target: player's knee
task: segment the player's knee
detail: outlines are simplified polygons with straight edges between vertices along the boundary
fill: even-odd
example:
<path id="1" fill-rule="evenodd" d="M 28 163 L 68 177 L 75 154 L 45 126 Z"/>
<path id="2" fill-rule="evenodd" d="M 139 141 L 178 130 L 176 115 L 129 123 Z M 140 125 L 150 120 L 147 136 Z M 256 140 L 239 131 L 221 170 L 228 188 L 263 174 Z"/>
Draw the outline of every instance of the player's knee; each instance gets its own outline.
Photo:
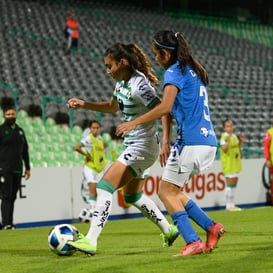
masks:
<path id="1" fill-rule="evenodd" d="M 158 196 L 163 203 L 166 197 L 166 191 L 165 191 L 160 187 L 159 186 L 158 195 Z"/>
<path id="2" fill-rule="evenodd" d="M 111 183 L 104 179 L 102 179 L 98 182 L 97 187 L 97 189 L 101 189 L 106 191 L 112 194 L 114 193 L 116 189 L 115 188 Z"/>
<path id="3" fill-rule="evenodd" d="M 140 193 L 128 194 L 124 194 L 124 199 L 126 203 L 132 204 L 136 202 L 141 198 L 142 194 L 142 192 L 138 192 Z"/>

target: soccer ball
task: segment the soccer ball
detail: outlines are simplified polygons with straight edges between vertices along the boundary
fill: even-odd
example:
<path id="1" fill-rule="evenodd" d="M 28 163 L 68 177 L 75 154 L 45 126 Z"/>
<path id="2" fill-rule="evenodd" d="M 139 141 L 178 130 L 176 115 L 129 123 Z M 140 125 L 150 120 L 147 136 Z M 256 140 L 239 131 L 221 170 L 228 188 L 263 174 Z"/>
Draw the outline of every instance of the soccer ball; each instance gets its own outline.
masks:
<path id="1" fill-rule="evenodd" d="M 91 221 L 93 214 L 91 210 L 85 208 L 81 210 L 79 216 L 79 220 L 83 223 L 87 223 L 91 222 Z"/>
<path id="2" fill-rule="evenodd" d="M 76 249 L 71 246 L 70 246 L 66 243 L 69 241 L 79 240 L 79 232 L 75 226 L 68 224 L 60 224 L 55 226 L 50 230 L 50 231 L 48 235 L 48 244 L 50 249 L 56 254 L 62 256 L 69 256 L 74 254 L 76 250 Z"/>

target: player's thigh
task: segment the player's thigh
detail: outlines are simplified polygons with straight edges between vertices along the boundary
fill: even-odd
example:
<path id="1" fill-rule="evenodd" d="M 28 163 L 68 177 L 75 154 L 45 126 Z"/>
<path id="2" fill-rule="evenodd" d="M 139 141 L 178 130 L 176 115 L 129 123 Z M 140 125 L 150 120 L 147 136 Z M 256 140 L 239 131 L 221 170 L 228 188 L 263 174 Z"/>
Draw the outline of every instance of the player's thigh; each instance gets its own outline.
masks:
<path id="1" fill-rule="evenodd" d="M 144 178 L 144 175 L 149 168 L 154 164 L 158 157 L 159 145 L 153 140 L 149 142 L 144 144 L 138 144 L 132 145 L 126 148 L 120 156 L 119 155 L 118 161 L 127 166 L 128 166 L 132 173 L 135 178 Z"/>
<path id="2" fill-rule="evenodd" d="M 185 172 L 192 172 L 194 176 L 195 175 L 198 174 L 203 171 L 210 167 L 215 159 L 216 149 L 216 147 L 203 145 L 195 145 L 193 146 L 185 146 L 182 151 L 180 155 L 180 172 L 184 173 Z"/>
<path id="3" fill-rule="evenodd" d="M 103 178 L 105 180 L 112 184 L 116 189 L 125 185 L 129 182 L 134 178 L 133 174 L 129 168 L 129 167 L 125 165 L 117 160 L 117 161 L 114 162 L 104 175 Z"/>
<path id="4" fill-rule="evenodd" d="M 133 179 L 123 187 L 123 190 L 124 194 L 133 194 L 137 193 L 142 192 L 143 187 L 145 180 L 143 179 Z"/>
<path id="5" fill-rule="evenodd" d="M 192 171 L 186 172 L 182 172 L 176 171 L 172 169 L 164 168 L 162 176 L 162 180 L 164 180 L 164 181 L 175 185 L 180 188 L 184 186 L 185 182 L 186 184 L 192 176 L 193 175 Z"/>
<path id="6" fill-rule="evenodd" d="M 190 178 L 194 175 L 196 175 L 210 167 L 214 160 L 215 156 L 216 149 L 215 147 L 207 146 L 195 145 L 197 146 L 184 146 L 179 156 L 176 146 L 172 147 L 170 155 L 167 162 L 166 166 L 163 171 L 162 179 L 178 186 L 183 187 L 184 183 L 187 183 Z"/>

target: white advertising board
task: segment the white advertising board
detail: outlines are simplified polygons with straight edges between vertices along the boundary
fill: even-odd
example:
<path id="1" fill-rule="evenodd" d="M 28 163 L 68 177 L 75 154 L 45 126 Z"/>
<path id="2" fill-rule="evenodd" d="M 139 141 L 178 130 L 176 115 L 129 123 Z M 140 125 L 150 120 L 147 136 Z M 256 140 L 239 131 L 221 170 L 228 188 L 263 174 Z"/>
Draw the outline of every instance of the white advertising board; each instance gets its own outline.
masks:
<path id="1" fill-rule="evenodd" d="M 83 200 L 81 195 L 82 167 L 58 167 L 54 168 L 33 168 L 31 177 L 28 181 L 22 180 L 22 187 L 15 204 L 14 223 L 17 224 L 24 223 L 47 222 L 77 219 L 79 213 L 81 209 L 88 206 Z M 191 179 L 184 189 L 202 208 L 217 209 L 224 208 L 225 202 L 224 196 L 225 184 L 225 180 L 221 170 L 220 161 L 215 161 L 211 168 L 202 174 Z M 236 193 L 236 204 L 246 206 L 252 206 L 265 204 L 266 200 L 266 190 L 262 183 L 262 170 L 264 159 L 249 159 L 243 161 L 243 170 L 239 177 L 239 181 Z M 164 207 L 157 195 L 162 169 L 157 162 L 151 169 L 150 176 L 147 178 L 144 189 L 144 193 L 151 197 L 156 203 L 162 211 L 165 211 Z M 113 202 L 113 207 L 111 215 L 122 218 L 129 214 L 140 213 L 135 207 L 123 207 L 121 195 L 115 192 Z"/>

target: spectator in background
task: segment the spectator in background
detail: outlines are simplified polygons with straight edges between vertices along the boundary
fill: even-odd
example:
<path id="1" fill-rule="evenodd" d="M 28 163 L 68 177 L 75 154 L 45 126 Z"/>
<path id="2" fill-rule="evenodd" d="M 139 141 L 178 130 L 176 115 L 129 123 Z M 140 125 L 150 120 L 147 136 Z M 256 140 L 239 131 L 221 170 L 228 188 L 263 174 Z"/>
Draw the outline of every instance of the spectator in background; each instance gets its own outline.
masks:
<path id="1" fill-rule="evenodd" d="M 96 188 L 97 184 L 102 177 L 106 169 L 107 162 L 105 152 L 105 146 L 100 136 L 100 132 L 101 124 L 96 120 L 90 121 L 90 133 L 83 137 L 80 143 L 74 146 L 74 150 L 85 156 L 84 167 L 83 172 L 84 178 L 88 185 L 89 189 L 89 196 L 90 212 L 93 213 L 96 204 L 97 194 Z"/>
<path id="2" fill-rule="evenodd" d="M 230 119 L 226 119 L 223 123 L 223 127 L 224 133 L 222 133 L 220 141 L 220 156 L 222 165 L 222 169 L 226 180 L 226 188 L 225 192 L 226 206 L 226 210 L 233 211 L 239 211 L 242 209 L 238 207 L 234 204 L 235 197 L 235 191 L 237 186 L 239 173 L 242 171 L 241 148 L 244 142 L 244 136 L 240 134 L 239 138 L 234 134 L 234 130 L 233 121 Z"/>
<path id="3" fill-rule="evenodd" d="M 268 168 L 270 173 L 271 181 L 270 180 L 271 186 L 271 202 L 273 205 L 273 117 L 272 119 L 272 127 L 267 130 L 265 134 L 264 143 L 264 156 L 266 161 L 266 165 Z"/>
<path id="4" fill-rule="evenodd" d="M 23 170 L 23 161 L 25 169 L 24 176 L 26 180 L 30 178 L 30 164 L 27 139 L 22 128 L 17 125 L 16 122 L 17 113 L 13 106 L 6 106 L 3 110 L 4 123 L 0 127 L 0 189 L 1 207 L 2 223 L 3 229 L 14 229 L 13 219 L 14 207 L 17 193 L 20 187 Z"/>
<path id="5" fill-rule="evenodd" d="M 77 20 L 75 18 L 75 13 L 73 12 L 71 12 L 66 22 L 64 33 L 66 38 L 68 42 L 67 47 L 66 54 L 70 54 L 71 52 L 71 50 L 75 50 L 78 48 L 79 30 L 79 24 Z"/>

